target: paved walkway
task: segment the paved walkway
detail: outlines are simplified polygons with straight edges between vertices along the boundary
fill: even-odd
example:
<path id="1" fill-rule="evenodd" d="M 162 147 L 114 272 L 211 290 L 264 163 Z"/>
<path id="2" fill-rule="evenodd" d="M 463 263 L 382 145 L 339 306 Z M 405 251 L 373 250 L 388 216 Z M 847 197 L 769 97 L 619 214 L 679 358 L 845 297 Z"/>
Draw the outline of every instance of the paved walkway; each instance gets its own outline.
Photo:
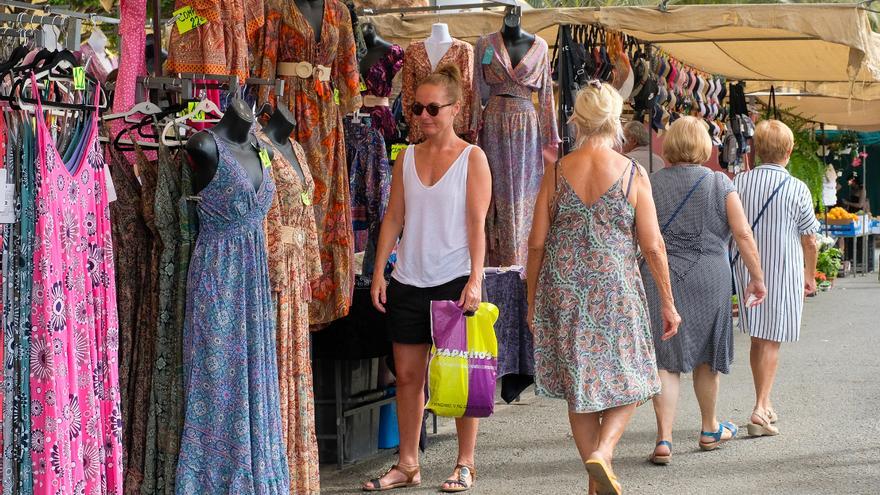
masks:
<path id="1" fill-rule="evenodd" d="M 639 408 L 618 449 L 614 467 L 627 494 L 799 494 L 880 494 L 880 293 L 877 274 L 840 280 L 832 291 L 807 300 L 801 342 L 783 346 L 775 394 L 781 436 L 756 439 L 740 438 L 711 453 L 698 450 L 699 412 L 688 378 L 683 378 L 672 465 L 662 468 L 645 462 L 655 440 L 653 409 L 649 404 Z M 497 407 L 495 416 L 482 422 L 477 454 L 478 483 L 472 494 L 585 494 L 587 477 L 571 439 L 564 402 L 535 397 L 530 389 L 519 404 Z M 737 332 L 735 361 L 731 375 L 723 377 L 718 414 L 744 426 L 753 406 L 753 390 L 748 361 L 748 339 Z M 434 493 L 453 467 L 456 449 L 452 423 L 446 419 L 422 459 L 423 487 L 395 493 Z M 358 493 L 361 480 L 377 475 L 393 462 L 393 455 L 339 470 L 326 466 L 322 473 L 322 494 Z"/>

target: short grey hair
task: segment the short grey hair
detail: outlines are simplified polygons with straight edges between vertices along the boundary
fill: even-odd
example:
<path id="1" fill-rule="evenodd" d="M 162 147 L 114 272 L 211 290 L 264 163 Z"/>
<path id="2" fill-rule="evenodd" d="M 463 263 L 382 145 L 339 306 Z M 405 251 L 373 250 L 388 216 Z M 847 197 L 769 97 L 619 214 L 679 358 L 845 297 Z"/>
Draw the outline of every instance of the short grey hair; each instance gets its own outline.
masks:
<path id="1" fill-rule="evenodd" d="M 633 141 L 638 146 L 647 146 L 650 142 L 650 137 L 647 128 L 643 123 L 636 121 L 631 121 L 624 126 L 624 135 L 627 141 Z"/>

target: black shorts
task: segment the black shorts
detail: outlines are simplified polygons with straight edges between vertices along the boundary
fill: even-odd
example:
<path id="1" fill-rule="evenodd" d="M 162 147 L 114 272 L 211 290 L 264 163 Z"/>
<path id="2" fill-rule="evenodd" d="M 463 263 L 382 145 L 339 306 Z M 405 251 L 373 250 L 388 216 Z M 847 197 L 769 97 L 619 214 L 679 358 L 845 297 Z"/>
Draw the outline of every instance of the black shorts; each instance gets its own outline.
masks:
<path id="1" fill-rule="evenodd" d="M 401 283 L 392 277 L 387 289 L 386 295 L 387 325 L 388 334 L 392 342 L 404 344 L 432 344 L 430 312 L 431 301 L 451 300 L 458 301 L 469 277 L 464 276 L 438 286 L 423 288 L 415 287 Z"/>

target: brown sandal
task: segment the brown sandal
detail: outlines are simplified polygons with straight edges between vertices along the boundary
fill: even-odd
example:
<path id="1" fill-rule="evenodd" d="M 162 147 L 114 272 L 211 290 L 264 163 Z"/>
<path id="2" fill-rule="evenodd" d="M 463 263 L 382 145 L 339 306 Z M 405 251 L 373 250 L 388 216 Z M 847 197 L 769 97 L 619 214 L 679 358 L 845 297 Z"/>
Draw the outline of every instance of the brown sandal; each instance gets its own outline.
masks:
<path id="1" fill-rule="evenodd" d="M 409 466 L 398 464 L 394 464 L 383 475 L 378 478 L 372 479 L 366 484 L 362 486 L 363 491 L 384 491 L 393 489 L 415 487 L 420 485 L 420 481 L 414 481 L 415 477 L 419 475 L 420 469 L 419 465 L 413 466 Z M 406 476 L 406 480 L 389 484 L 384 486 L 381 483 L 381 479 L 388 475 L 395 470 Z"/>
<path id="2" fill-rule="evenodd" d="M 451 478 L 446 480 L 440 488 L 441 492 L 448 493 L 454 493 L 467 491 L 475 485 L 476 479 L 476 471 L 475 467 L 462 464 L 457 464 L 453 472 L 458 474 L 457 478 Z"/>

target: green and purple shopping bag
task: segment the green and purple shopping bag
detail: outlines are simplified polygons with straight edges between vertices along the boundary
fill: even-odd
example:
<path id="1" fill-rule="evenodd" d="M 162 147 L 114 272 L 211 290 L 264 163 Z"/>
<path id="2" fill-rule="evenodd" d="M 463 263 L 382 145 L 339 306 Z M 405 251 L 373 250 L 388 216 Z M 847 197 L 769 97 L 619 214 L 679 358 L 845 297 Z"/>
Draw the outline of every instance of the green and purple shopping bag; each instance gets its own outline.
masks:
<path id="1" fill-rule="evenodd" d="M 500 311 L 494 304 L 483 302 L 473 316 L 466 317 L 454 301 L 431 301 L 432 346 L 428 377 L 429 399 L 426 407 L 437 415 L 447 417 L 489 417 L 494 411 L 498 348 L 494 327 Z"/>

